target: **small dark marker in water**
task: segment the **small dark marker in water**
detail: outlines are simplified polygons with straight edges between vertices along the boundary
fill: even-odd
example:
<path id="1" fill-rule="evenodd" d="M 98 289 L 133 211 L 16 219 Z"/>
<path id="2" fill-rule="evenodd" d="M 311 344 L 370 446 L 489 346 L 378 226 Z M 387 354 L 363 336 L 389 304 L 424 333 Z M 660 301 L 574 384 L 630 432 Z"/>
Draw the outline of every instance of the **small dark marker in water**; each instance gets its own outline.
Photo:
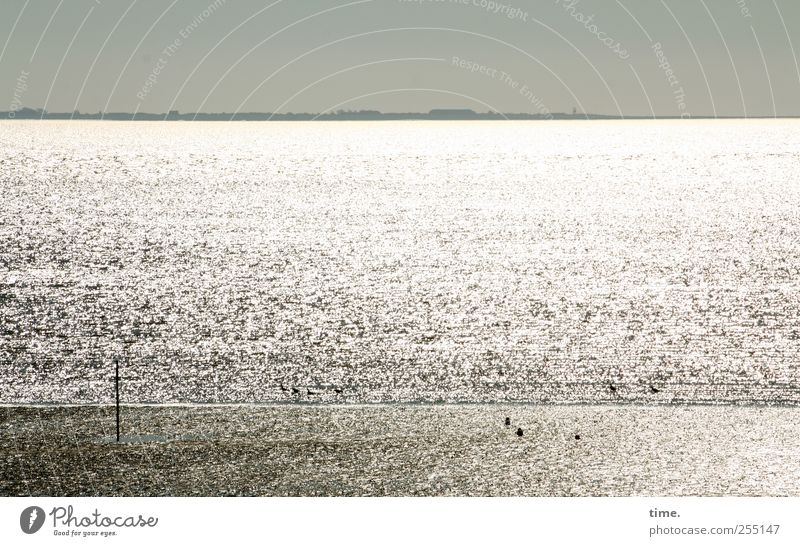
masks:
<path id="1" fill-rule="evenodd" d="M 575 440 L 580 440 L 581 438 L 580 434 L 576 434 L 575 436 Z"/>
<path id="2" fill-rule="evenodd" d="M 660 392 L 660 390 L 651 385 L 650 387 L 650 391 L 652 394 L 656 394 Z"/>
<path id="3" fill-rule="evenodd" d="M 291 390 L 293 394 L 298 394 L 301 392 L 296 387 L 292 387 Z"/>
<path id="4" fill-rule="evenodd" d="M 520 428 L 518 428 L 516 432 L 517 436 L 522 437 L 524 433 L 522 429 Z"/>
<path id="5" fill-rule="evenodd" d="M 118 359 L 114 358 L 115 368 L 115 380 L 116 402 L 116 440 L 118 444 L 120 441 L 120 408 L 119 373 L 119 366 Z"/>
<path id="6" fill-rule="evenodd" d="M 609 385 L 609 390 L 612 392 L 616 392 L 617 390 L 616 386 L 612 383 L 610 384 Z"/>
<path id="7" fill-rule="evenodd" d="M 309 389 L 307 389 L 307 395 L 314 395 L 318 394 L 318 393 Z"/>
<path id="8" fill-rule="evenodd" d="M 510 417 L 506 417 L 505 420 L 505 426 L 509 426 L 511 425 L 511 421 Z"/>
<path id="9" fill-rule="evenodd" d="M 280 386 L 281 391 L 286 392 L 289 390 L 282 384 Z"/>
<path id="10" fill-rule="evenodd" d="M 340 394 L 343 392 L 342 388 L 336 388 L 334 389 L 335 393 Z"/>

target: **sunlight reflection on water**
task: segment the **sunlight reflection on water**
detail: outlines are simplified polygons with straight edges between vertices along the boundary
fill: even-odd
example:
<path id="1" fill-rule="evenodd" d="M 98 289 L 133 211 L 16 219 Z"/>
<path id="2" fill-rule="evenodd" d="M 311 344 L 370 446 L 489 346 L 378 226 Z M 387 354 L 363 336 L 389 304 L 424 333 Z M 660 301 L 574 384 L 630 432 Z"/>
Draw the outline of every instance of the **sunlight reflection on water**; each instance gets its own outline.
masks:
<path id="1" fill-rule="evenodd" d="M 122 360 L 125 400 L 165 402 L 288 401 L 361 402 L 399 401 L 670 402 L 798 402 L 800 207 L 796 121 L 614 122 L 182 123 L 0 122 L 0 402 L 111 402 L 114 355 Z"/>

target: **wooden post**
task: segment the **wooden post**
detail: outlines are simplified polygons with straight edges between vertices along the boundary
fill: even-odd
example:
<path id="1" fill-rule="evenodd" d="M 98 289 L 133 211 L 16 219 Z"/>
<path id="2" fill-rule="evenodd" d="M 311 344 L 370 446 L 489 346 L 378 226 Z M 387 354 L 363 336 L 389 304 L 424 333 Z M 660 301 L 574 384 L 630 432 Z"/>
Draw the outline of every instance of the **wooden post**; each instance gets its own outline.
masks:
<path id="1" fill-rule="evenodd" d="M 116 440 L 118 444 L 120 441 L 120 402 L 119 379 L 119 365 L 118 360 L 119 359 L 115 358 L 115 379 L 116 401 Z"/>

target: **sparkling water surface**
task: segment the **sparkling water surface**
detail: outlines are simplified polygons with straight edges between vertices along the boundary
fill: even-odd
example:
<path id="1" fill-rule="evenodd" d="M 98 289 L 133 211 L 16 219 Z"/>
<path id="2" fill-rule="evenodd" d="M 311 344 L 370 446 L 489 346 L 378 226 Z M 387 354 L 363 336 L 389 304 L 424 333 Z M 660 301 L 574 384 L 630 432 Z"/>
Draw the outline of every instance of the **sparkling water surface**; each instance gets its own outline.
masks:
<path id="1" fill-rule="evenodd" d="M 0 408 L 0 494 L 11 496 L 157 496 L 291 495 L 560 496 L 667 496 L 690 495 L 721 496 L 800 496 L 800 467 L 798 463 L 800 414 L 792 407 L 517 405 L 325 405 L 148 406 L 123 408 L 122 443 L 115 443 L 113 409 L 106 406 Z"/>
<path id="2" fill-rule="evenodd" d="M 131 402 L 387 402 L 750 403 L 795 404 L 799 402 L 800 290 L 800 121 L 166 123 L 0 121 L 0 403 L 107 403 L 113 400 L 113 358 L 120 361 L 124 400 Z"/>

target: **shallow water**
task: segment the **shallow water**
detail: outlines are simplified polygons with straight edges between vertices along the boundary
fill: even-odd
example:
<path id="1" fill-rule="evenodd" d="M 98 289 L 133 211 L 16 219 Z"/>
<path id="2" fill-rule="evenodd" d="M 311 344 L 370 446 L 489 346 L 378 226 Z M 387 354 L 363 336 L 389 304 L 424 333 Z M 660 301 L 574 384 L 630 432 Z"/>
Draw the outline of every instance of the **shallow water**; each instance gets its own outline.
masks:
<path id="1" fill-rule="evenodd" d="M 115 430 L 113 407 L 0 408 L 0 496 L 62 496 L 81 495 L 102 496 L 345 495 L 678 496 L 800 496 L 800 434 L 800 416 L 796 408 L 667 406 L 663 407 L 487 405 L 283 406 L 123 407 L 123 444 L 108 443 Z M 508 416 L 512 426 L 503 425 Z"/>
<path id="2" fill-rule="evenodd" d="M 342 403 L 401 401 L 643 403 L 798 403 L 800 331 L 800 146 L 798 121 L 595 122 L 153 123 L 0 121 L 0 403 L 113 401 L 113 357 L 120 358 L 126 402 L 316 401 Z"/>

